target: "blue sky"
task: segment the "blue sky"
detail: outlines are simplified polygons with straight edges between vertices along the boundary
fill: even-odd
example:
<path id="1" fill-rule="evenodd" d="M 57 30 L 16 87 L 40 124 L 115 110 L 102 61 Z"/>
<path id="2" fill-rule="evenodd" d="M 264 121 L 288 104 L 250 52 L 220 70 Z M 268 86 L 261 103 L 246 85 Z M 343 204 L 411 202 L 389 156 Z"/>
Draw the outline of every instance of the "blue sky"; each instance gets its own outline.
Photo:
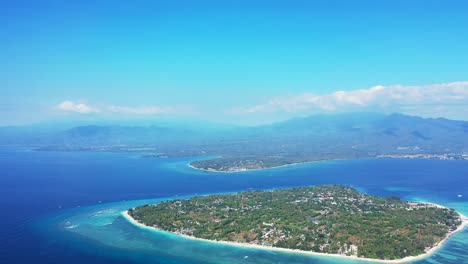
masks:
<path id="1" fill-rule="evenodd" d="M 297 116 L 328 112 L 365 111 L 400 112 L 418 115 L 466 119 L 468 112 L 468 1 L 461 1 L 265 1 L 153 1 L 3 1 L 0 5 L 0 82 L 2 93 L 0 104 L 0 125 L 13 125 L 55 120 L 142 119 L 149 120 L 187 118 L 239 124 L 256 124 L 275 121 Z"/>

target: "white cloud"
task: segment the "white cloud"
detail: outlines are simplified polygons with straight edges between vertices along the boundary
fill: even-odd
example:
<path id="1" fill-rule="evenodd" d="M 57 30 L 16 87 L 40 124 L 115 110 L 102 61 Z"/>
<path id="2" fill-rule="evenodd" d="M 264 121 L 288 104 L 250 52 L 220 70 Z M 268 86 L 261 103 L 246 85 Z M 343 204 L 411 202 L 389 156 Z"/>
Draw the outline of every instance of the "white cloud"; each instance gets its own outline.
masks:
<path id="1" fill-rule="evenodd" d="M 464 105 L 468 104 L 468 81 L 458 82 L 417 86 L 407 86 L 399 85 L 385 86 L 379 85 L 366 89 L 362 89 L 347 91 L 337 91 L 333 93 L 321 95 L 310 93 L 289 96 L 275 97 L 264 103 L 248 107 L 237 107 L 228 111 L 233 114 L 276 113 L 280 112 L 291 113 L 318 112 L 353 111 L 370 111 L 375 110 L 402 111 L 409 108 L 413 108 L 416 115 L 418 112 L 427 112 L 445 106 Z"/>
<path id="2" fill-rule="evenodd" d="M 70 112 L 74 112 L 84 114 L 96 113 L 100 111 L 96 108 L 95 108 L 83 103 L 79 103 L 67 100 L 66 100 L 57 105 L 57 108 L 63 111 Z"/>
<path id="3" fill-rule="evenodd" d="M 188 106 L 171 106 L 167 107 L 153 106 L 121 106 L 113 105 L 107 106 L 103 105 L 98 109 L 97 107 L 93 107 L 84 103 L 79 103 L 67 100 L 57 105 L 57 109 L 68 112 L 72 112 L 84 114 L 97 113 L 105 115 L 119 114 L 132 115 L 149 115 L 172 114 L 186 114 L 191 112 L 192 108 Z"/>

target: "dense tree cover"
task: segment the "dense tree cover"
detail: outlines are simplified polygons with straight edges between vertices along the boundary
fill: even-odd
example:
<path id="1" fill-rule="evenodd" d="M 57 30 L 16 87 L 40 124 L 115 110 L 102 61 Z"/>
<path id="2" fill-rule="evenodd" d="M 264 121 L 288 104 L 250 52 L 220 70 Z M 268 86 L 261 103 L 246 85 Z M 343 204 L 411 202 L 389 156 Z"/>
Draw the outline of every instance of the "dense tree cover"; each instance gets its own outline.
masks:
<path id="1" fill-rule="evenodd" d="M 396 197 L 382 198 L 365 195 L 345 186 L 314 186 L 270 191 L 253 191 L 234 194 L 203 196 L 185 200 L 173 200 L 154 205 L 147 205 L 129 210 L 129 214 L 136 220 L 149 226 L 172 232 L 206 239 L 256 244 L 326 253 L 333 253 L 380 259 L 396 259 L 421 254 L 442 240 L 448 233 L 462 223 L 460 217 L 453 209 L 440 208 L 434 205 L 402 201 Z"/>

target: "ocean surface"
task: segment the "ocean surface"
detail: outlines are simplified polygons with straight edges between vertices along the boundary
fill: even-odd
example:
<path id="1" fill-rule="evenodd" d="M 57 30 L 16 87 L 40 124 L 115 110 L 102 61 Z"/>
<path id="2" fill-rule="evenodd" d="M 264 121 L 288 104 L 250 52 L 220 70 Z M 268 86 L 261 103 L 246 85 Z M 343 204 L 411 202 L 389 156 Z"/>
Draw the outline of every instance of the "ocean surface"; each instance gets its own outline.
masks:
<path id="1" fill-rule="evenodd" d="M 266 170 L 237 173 L 213 173 L 192 169 L 186 164 L 195 158 L 178 158 L 170 159 L 142 158 L 142 153 L 52 152 L 40 152 L 15 148 L 0 148 L 0 263 L 221 263 L 370 263 L 366 262 L 244 248 L 190 240 L 162 232 L 144 230 L 129 223 L 121 215 L 121 211 L 135 206 L 164 200 L 205 194 L 323 184 L 344 184 L 373 195 L 386 196 L 397 196 L 409 200 L 434 202 L 453 208 L 468 216 L 468 161 L 460 161 L 392 159 L 368 159 L 319 162 Z M 455 264 L 468 263 L 468 227 L 451 238 L 440 251 L 425 259 L 415 262 L 420 264 L 439 263 Z"/>

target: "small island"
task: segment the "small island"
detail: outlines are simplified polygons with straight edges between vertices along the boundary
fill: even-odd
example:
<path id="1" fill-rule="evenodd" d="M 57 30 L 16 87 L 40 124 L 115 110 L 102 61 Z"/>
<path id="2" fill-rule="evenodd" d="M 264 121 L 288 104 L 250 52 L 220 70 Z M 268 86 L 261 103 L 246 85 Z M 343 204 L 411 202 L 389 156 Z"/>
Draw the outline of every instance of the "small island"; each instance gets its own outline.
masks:
<path id="1" fill-rule="evenodd" d="M 467 223 L 465 217 L 453 210 L 433 204 L 402 201 L 396 197 L 382 198 L 363 194 L 350 187 L 331 185 L 264 191 L 253 191 L 230 194 L 204 196 L 183 200 L 172 200 L 153 205 L 147 205 L 130 209 L 124 215 L 137 224 L 194 238 L 257 247 L 267 247 L 271 249 L 292 250 L 308 253 L 318 253 L 369 259 L 390 261 L 408 259 L 412 256 L 423 256 L 433 251 L 439 246 L 452 234 L 462 229 Z"/>
<path id="2" fill-rule="evenodd" d="M 191 168 L 201 170 L 213 172 L 231 173 L 238 172 L 257 170 L 277 168 L 305 163 L 309 163 L 327 160 L 345 159 L 345 156 L 329 157 L 296 157 L 274 156 L 250 157 L 243 156 L 239 157 L 219 157 L 212 159 L 201 160 L 193 161 L 188 164 Z"/>
<path id="3" fill-rule="evenodd" d="M 214 172 L 224 172 L 226 173 L 275 168 L 299 164 L 308 163 L 331 160 L 353 159 L 366 158 L 381 158 L 412 159 L 427 159 L 450 160 L 468 160 L 468 154 L 462 153 L 425 154 L 391 154 L 369 155 L 360 154 L 358 155 L 354 155 L 350 153 L 342 154 L 337 153 L 333 154 L 328 154 L 297 156 L 248 156 L 220 157 L 212 159 L 200 160 L 190 162 L 189 166 L 195 169 Z"/>

